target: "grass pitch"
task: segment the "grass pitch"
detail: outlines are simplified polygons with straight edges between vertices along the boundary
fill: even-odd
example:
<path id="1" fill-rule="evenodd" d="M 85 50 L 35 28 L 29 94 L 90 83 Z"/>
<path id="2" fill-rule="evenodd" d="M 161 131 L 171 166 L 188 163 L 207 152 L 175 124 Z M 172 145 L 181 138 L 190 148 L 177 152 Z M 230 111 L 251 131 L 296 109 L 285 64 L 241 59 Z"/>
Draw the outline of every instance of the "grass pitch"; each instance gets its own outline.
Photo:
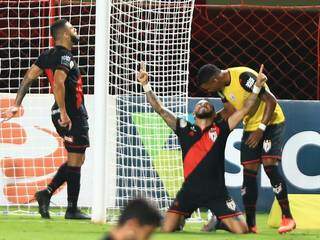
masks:
<path id="1" fill-rule="evenodd" d="M 85 240 L 99 240 L 107 232 L 112 228 L 112 225 L 97 225 L 93 224 L 88 221 L 67 221 L 60 217 L 55 217 L 51 220 L 43 220 L 37 216 L 30 217 L 22 216 L 10 216 L 0 215 L 0 240 Z M 320 230 L 302 230 L 298 229 L 291 233 L 284 235 L 279 235 L 276 229 L 269 228 L 266 224 L 267 220 L 267 214 L 259 214 L 257 219 L 259 230 L 259 234 L 257 235 L 250 234 L 246 235 L 237 235 L 228 233 L 223 231 L 219 231 L 211 233 L 201 233 L 199 230 L 203 224 L 197 223 L 187 223 L 184 231 L 178 233 L 166 234 L 157 232 L 153 237 L 152 240 L 175 240 L 179 239 L 186 240 L 231 240 L 248 239 L 253 240 L 257 239 L 266 240 L 273 240 L 277 239 L 288 240 L 320 240 Z"/>

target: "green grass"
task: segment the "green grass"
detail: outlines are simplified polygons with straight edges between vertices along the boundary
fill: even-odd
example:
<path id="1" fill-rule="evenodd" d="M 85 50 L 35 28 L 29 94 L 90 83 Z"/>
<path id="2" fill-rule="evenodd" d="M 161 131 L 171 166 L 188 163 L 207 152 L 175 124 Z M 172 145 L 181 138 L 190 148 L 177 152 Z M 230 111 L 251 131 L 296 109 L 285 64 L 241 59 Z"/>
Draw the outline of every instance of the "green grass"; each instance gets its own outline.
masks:
<path id="1" fill-rule="evenodd" d="M 0 215 L 0 240 L 75 240 L 91 240 L 100 239 L 103 234 L 109 231 L 112 227 L 112 225 L 96 225 L 89 222 L 81 221 L 66 221 L 60 217 L 55 217 L 51 220 L 43 220 L 38 217 L 15 216 L 11 216 Z M 178 233 L 166 234 L 157 232 L 152 239 L 155 240 L 175 240 L 179 239 L 186 240 L 218 240 L 248 239 L 253 240 L 257 239 L 266 240 L 273 240 L 277 239 L 288 240 L 320 240 L 320 230 L 297 230 L 291 233 L 284 235 L 278 235 L 275 229 L 270 228 L 266 225 L 267 219 L 267 214 L 259 214 L 258 217 L 259 235 L 235 235 L 222 231 L 218 231 L 214 233 L 201 233 L 199 230 L 202 224 L 196 223 L 187 223 L 184 231 Z"/>

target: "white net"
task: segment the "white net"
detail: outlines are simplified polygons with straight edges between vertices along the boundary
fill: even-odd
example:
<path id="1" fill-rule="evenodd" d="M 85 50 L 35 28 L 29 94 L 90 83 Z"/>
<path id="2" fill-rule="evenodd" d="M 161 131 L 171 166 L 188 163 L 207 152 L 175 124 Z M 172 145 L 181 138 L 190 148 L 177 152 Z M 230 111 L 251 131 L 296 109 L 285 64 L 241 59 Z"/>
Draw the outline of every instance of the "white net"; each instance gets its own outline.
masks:
<path id="1" fill-rule="evenodd" d="M 66 155 L 61 139 L 57 136 L 51 122 L 50 109 L 53 102 L 53 97 L 49 92 L 49 84 L 46 78 L 42 77 L 31 86 L 30 91 L 23 102 L 22 109 L 19 114 L 8 122 L 0 124 L 0 208 L 2 212 L 7 213 L 27 212 L 31 213 L 36 212 L 33 194 L 38 190 L 43 189 L 50 181 L 57 169 L 66 159 Z M 0 111 L 3 112 L 13 101 L 21 80 L 27 70 L 41 53 L 52 45 L 49 30 L 49 26 L 55 19 L 64 18 L 70 21 L 78 30 L 81 40 L 79 45 L 72 50 L 82 72 L 84 84 L 84 92 L 88 94 L 93 93 L 95 10 L 94 2 L 64 1 L 49 1 L 0 1 L 0 23 L 1 27 L 0 40 L 1 71 L 0 76 Z M 61 206 L 66 206 L 66 190 L 64 185 L 53 197 L 51 206 L 56 207 L 57 213 L 63 213 Z M 80 202 L 82 206 L 90 206 L 90 201 L 83 196 Z M 88 185 L 85 180 L 87 175 L 82 180 L 84 186 Z"/>
<path id="2" fill-rule="evenodd" d="M 150 76 L 150 81 L 154 91 L 160 96 L 166 107 L 175 112 L 177 116 L 186 116 L 187 108 L 189 53 L 189 49 L 193 4 L 192 0 L 167 1 L 163 0 L 131 1 L 122 1 L 114 0 L 111 10 L 110 55 L 110 85 L 109 90 L 111 95 L 116 95 L 116 106 L 117 128 L 116 169 L 117 173 L 115 210 L 124 205 L 130 199 L 142 195 L 155 201 L 161 210 L 167 209 L 176 193 L 179 189 L 183 180 L 181 154 L 177 138 L 173 132 L 151 108 L 147 102 L 141 87 L 136 80 L 136 75 L 140 62 L 144 61 Z M 107 145 L 113 145 L 110 137 L 107 141 Z M 109 104 L 109 108 L 115 107 Z M 109 216 L 114 216 L 111 212 Z"/>
<path id="3" fill-rule="evenodd" d="M 107 208 L 109 220 L 116 217 L 120 208 L 130 199 L 139 196 L 145 196 L 155 201 L 162 210 L 167 209 L 180 186 L 183 179 L 180 149 L 175 135 L 151 109 L 147 103 L 141 88 L 136 81 L 136 74 L 140 60 L 145 62 L 154 91 L 160 96 L 165 105 L 179 116 L 184 116 L 187 112 L 187 97 L 190 32 L 194 0 L 168 1 L 164 0 L 128 1 L 113 0 L 111 11 L 110 50 L 110 69 L 108 113 L 108 131 L 117 133 L 106 139 L 106 145 L 110 151 L 108 161 L 114 161 L 115 167 L 106 173 L 114 179 L 108 183 L 107 194 L 109 198 Z M 92 126 L 94 116 L 93 101 L 94 50 L 95 36 L 95 2 L 65 0 L 64 1 L 0 1 L 0 24 L 4 27 L 0 34 L 1 71 L 0 80 L 0 110 L 4 110 L 13 100 L 23 75 L 43 50 L 50 47 L 49 27 L 53 19 L 64 18 L 68 20 L 77 28 L 80 35 L 80 44 L 72 50 L 82 72 L 90 125 Z M 2 212 L 36 212 L 33 196 L 36 190 L 43 189 L 51 179 L 57 169 L 66 159 L 62 143 L 57 136 L 50 119 L 50 107 L 54 99 L 49 93 L 49 84 L 45 78 L 41 78 L 31 88 L 23 103 L 23 111 L 15 118 L 6 123 L 1 123 L 0 136 L 0 202 Z M 91 148 L 86 153 L 86 162 L 82 169 L 81 188 L 79 206 L 90 207 L 92 202 L 92 166 L 94 162 Z M 52 199 L 52 206 L 56 206 L 57 212 L 63 214 L 62 207 L 66 205 L 66 190 L 64 186 Z"/>

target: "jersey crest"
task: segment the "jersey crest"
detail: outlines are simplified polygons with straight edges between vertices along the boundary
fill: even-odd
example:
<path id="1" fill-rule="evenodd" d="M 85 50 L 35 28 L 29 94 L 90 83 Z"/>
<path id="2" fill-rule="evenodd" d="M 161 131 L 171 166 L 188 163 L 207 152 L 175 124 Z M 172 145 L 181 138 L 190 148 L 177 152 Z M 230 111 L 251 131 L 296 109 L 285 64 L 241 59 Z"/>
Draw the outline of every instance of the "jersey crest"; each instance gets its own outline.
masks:
<path id="1" fill-rule="evenodd" d="M 268 139 L 264 140 L 263 144 L 263 148 L 266 153 L 269 152 L 272 146 L 272 144 L 271 140 L 266 140 Z"/>
<path id="2" fill-rule="evenodd" d="M 212 127 L 209 131 L 208 136 L 209 134 L 209 138 L 213 141 L 211 142 L 215 142 L 218 136 L 218 134 L 215 128 L 216 127 Z"/>
<path id="3" fill-rule="evenodd" d="M 236 209 L 236 205 L 233 199 L 230 199 L 226 201 L 226 204 L 229 209 L 233 211 L 237 210 Z"/>

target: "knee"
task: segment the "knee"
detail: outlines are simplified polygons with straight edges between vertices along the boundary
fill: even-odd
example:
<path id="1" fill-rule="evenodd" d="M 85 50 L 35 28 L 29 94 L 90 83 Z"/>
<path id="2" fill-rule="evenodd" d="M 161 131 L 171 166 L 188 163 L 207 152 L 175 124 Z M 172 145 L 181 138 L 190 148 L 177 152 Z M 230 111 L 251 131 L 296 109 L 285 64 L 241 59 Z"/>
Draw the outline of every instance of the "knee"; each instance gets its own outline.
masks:
<path id="1" fill-rule="evenodd" d="M 260 164 L 261 163 L 249 163 L 251 164 L 247 164 L 243 165 L 243 168 L 250 171 L 254 171 L 257 172 L 259 168 Z"/>
<path id="2" fill-rule="evenodd" d="M 247 224 L 243 223 L 241 223 L 241 224 L 232 229 L 232 232 L 236 234 L 244 234 L 248 233 L 249 230 L 248 229 Z"/>
<path id="3" fill-rule="evenodd" d="M 168 233 L 170 233 L 175 231 L 175 228 L 171 226 L 167 225 L 169 224 L 164 224 L 161 228 L 161 232 Z"/>
<path id="4" fill-rule="evenodd" d="M 264 167 L 264 168 L 270 166 L 274 166 L 278 165 L 278 163 L 279 159 L 275 158 L 262 158 L 262 163 Z"/>

